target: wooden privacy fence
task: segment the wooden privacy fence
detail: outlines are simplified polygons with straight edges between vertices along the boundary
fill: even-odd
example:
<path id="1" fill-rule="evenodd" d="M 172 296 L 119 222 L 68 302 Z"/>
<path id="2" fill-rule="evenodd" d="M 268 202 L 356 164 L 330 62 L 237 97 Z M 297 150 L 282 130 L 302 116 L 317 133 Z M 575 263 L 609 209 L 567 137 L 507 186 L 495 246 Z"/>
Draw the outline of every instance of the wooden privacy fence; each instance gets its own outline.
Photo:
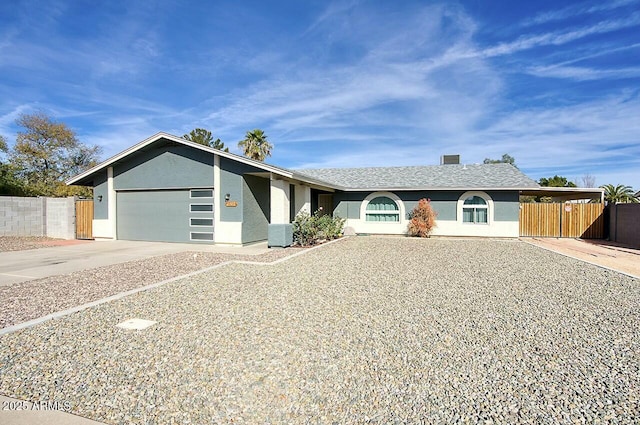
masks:
<path id="1" fill-rule="evenodd" d="M 94 201 L 89 199 L 90 200 L 76 200 L 75 204 L 76 218 L 76 239 L 93 239 L 92 232 L 92 224 L 94 213 Z"/>
<path id="2" fill-rule="evenodd" d="M 598 203 L 577 204 L 573 203 L 521 203 L 520 208 L 519 220 L 521 237 L 559 237 L 574 238 L 579 237 L 589 239 L 602 239 L 604 235 L 604 204 Z"/>

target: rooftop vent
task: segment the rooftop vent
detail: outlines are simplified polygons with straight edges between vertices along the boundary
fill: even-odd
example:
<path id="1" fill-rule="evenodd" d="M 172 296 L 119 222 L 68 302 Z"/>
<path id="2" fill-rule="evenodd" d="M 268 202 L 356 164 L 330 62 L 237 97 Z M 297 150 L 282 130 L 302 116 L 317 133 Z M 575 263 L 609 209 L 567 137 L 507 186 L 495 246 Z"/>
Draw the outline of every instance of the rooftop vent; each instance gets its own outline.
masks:
<path id="1" fill-rule="evenodd" d="M 443 165 L 456 164 L 460 164 L 460 155 L 458 154 L 456 155 L 442 155 L 440 164 Z"/>

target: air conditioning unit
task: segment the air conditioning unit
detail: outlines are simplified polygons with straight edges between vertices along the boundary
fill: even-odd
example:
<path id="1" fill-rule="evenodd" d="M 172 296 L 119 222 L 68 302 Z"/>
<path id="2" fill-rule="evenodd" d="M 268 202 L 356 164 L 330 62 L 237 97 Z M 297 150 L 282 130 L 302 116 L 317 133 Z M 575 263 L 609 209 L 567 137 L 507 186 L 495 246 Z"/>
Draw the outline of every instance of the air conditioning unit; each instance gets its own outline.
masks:
<path id="1" fill-rule="evenodd" d="M 459 164 L 460 164 L 460 156 L 461 155 L 458 154 L 454 155 L 442 155 L 440 164 L 442 165 Z"/>

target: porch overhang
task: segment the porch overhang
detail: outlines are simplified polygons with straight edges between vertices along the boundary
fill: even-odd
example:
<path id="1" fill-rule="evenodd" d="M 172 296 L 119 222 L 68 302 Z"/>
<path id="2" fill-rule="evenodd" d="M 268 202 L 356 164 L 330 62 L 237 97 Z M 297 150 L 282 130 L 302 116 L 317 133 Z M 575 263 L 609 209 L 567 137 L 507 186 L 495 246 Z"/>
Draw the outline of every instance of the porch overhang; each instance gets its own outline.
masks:
<path id="1" fill-rule="evenodd" d="M 586 199 L 604 202 L 604 189 L 598 188 L 583 188 L 561 187 L 541 187 L 535 188 L 522 189 L 519 191 L 520 195 L 525 196 L 548 197 L 555 201 L 559 201 L 582 200 Z"/>

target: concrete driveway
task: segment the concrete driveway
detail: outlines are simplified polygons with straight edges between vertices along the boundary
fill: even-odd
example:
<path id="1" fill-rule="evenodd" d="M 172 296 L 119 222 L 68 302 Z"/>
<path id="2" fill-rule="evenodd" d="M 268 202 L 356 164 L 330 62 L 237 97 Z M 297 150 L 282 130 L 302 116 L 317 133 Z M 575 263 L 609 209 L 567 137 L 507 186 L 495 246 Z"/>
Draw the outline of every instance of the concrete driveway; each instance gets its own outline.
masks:
<path id="1" fill-rule="evenodd" d="M 522 238 L 523 241 L 533 244 L 552 251 L 598 265 L 616 270 L 640 279 L 640 249 L 636 249 L 603 240 L 587 240 L 568 238 L 536 238 Z"/>
<path id="2" fill-rule="evenodd" d="M 114 241 L 93 241 L 73 245 L 20 251 L 0 252 L 0 286 L 51 276 L 66 274 L 77 271 L 99 267 L 162 255 L 187 251 L 199 251 L 237 253 L 245 255 L 260 254 L 268 251 L 266 243 L 243 247 L 225 247 L 206 245 L 154 242 L 126 241 L 118 240 Z"/>

